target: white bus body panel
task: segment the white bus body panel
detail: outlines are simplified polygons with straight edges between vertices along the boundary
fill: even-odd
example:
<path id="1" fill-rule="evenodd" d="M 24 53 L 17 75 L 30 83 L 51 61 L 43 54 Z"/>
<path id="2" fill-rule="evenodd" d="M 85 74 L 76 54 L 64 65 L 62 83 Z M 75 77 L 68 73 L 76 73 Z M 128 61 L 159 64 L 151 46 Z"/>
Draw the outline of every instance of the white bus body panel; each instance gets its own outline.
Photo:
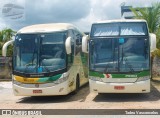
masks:
<path id="1" fill-rule="evenodd" d="M 94 91 L 100 93 L 149 93 L 150 91 L 150 80 L 143 81 L 131 83 L 106 83 L 98 81 L 89 80 L 90 90 L 92 92 Z M 114 87 L 116 86 L 124 86 L 125 89 L 121 90 L 115 90 Z"/>
<path id="2" fill-rule="evenodd" d="M 28 88 L 20 86 L 17 85 L 13 83 L 13 91 L 14 95 L 19 96 L 44 96 L 59 95 L 66 95 L 71 92 L 70 88 L 68 86 L 68 80 L 64 82 L 54 86 L 42 88 Z M 42 90 L 42 93 L 33 93 L 33 90 Z"/>
<path id="3" fill-rule="evenodd" d="M 153 52 L 156 50 L 156 35 L 152 33 L 150 33 L 150 45 L 151 43 L 150 47 L 150 51 Z"/>

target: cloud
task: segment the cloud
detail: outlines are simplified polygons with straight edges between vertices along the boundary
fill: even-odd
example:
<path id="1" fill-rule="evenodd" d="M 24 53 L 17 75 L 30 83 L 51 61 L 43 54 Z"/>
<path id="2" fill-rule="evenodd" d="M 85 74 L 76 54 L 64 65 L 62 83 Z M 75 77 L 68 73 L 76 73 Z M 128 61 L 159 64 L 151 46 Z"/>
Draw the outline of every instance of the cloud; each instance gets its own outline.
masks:
<path id="1" fill-rule="evenodd" d="M 89 0 L 81 1 L 81 2 L 77 0 L 66 0 L 62 1 L 58 0 L 41 0 L 41 2 L 38 0 L 34 0 L 34 2 L 32 3 L 33 0 L 27 0 L 26 3 L 26 15 L 27 19 L 25 20 L 29 20 L 31 17 L 29 16 L 33 16 L 36 17 L 36 20 L 32 19 L 32 21 L 37 21 L 37 18 L 41 20 L 45 20 L 49 22 L 55 22 L 59 21 L 61 22 L 68 21 L 66 22 L 71 21 L 71 22 L 77 20 L 82 17 L 86 17 L 88 15 L 90 8 Z M 87 3 L 89 4 L 86 4 Z"/>
<path id="2" fill-rule="evenodd" d="M 79 21 L 75 23 L 78 27 L 84 31 L 89 31 L 91 27 L 91 25 L 93 22 L 102 21 L 100 20 L 115 19 L 119 19 L 121 17 L 120 6 L 119 6 L 122 2 L 122 0 L 118 0 L 115 5 L 114 3 L 113 5 L 113 1 L 115 2 L 115 0 L 94 0 L 90 0 L 91 6 L 89 15 L 87 17 L 79 19 Z"/>
<path id="3" fill-rule="evenodd" d="M 18 30 L 23 27 L 29 25 L 43 23 L 47 23 L 66 22 L 71 23 L 75 25 L 84 31 L 89 31 L 92 23 L 97 21 L 111 19 L 117 19 L 121 18 L 121 11 L 120 6 L 123 1 L 127 4 L 125 5 L 140 6 L 148 6 L 152 4 L 153 0 L 80 0 L 82 1 L 76 0 L 11 0 L 15 3 L 24 5 L 25 9 L 24 14 L 25 12 L 25 16 L 24 20 L 16 21 L 5 21 L 6 26 L 8 26 L 14 29 Z M 160 2 L 160 0 L 154 0 L 154 1 L 155 2 Z M 1 18 L 0 21 L 2 21 Z"/>
<path id="4" fill-rule="evenodd" d="M 153 3 L 160 2 L 160 0 L 126 0 L 126 5 L 133 5 L 135 7 L 143 7 L 141 6 L 146 7 L 152 6 L 150 5 Z"/>
<path id="5" fill-rule="evenodd" d="M 25 0 L 25 20 L 13 21 L 10 20 L 7 24 L 12 24 L 10 25 L 14 28 L 12 29 L 19 29 L 22 27 L 29 25 L 42 23 L 46 23 L 63 22 L 67 22 L 71 23 L 76 21 L 84 17 L 88 16 L 88 15 L 90 11 L 90 4 L 89 0 L 82 1 L 74 0 L 66 0 L 62 1 L 58 0 Z M 18 2 L 21 0 L 17 0 Z M 18 4 L 17 2 L 16 4 Z"/>
<path id="6" fill-rule="evenodd" d="M 6 27 L 7 27 L 7 26 L 2 18 L 0 18 L 0 29 L 2 29 Z"/>
<path id="7" fill-rule="evenodd" d="M 73 23 L 75 24 L 79 27 L 84 31 L 89 31 L 91 27 L 91 24 L 94 22 L 104 20 L 116 19 L 120 19 L 121 17 L 121 3 L 124 3 L 124 1 L 126 5 L 130 5 L 134 7 L 143 7 L 150 6 L 153 2 L 153 0 L 90 0 L 91 6 L 89 15 L 87 17 L 79 19 L 79 21 Z M 154 2 L 160 2 L 160 0 L 154 0 Z"/>

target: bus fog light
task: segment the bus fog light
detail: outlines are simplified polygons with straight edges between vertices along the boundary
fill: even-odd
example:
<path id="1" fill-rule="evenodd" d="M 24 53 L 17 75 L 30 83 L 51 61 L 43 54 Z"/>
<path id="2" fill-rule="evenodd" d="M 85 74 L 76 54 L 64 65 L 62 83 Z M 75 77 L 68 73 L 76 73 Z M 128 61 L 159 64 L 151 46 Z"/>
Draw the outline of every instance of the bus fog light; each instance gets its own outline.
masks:
<path id="1" fill-rule="evenodd" d="M 65 89 L 63 88 L 61 88 L 60 87 L 59 92 L 61 92 Z"/>
<path id="2" fill-rule="evenodd" d="M 137 82 L 142 81 L 149 80 L 150 78 L 150 76 L 145 76 L 143 77 L 138 77 Z"/>

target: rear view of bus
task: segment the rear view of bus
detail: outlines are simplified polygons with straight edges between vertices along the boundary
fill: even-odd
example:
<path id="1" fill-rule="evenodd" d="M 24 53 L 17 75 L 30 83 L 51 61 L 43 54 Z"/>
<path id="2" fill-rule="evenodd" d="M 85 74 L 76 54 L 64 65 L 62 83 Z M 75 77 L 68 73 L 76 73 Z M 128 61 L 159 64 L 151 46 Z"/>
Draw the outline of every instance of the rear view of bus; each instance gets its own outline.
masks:
<path id="1" fill-rule="evenodd" d="M 89 82 L 91 91 L 95 91 L 99 93 L 146 93 L 150 92 L 151 65 L 150 62 L 150 38 L 146 21 L 142 20 L 114 20 L 110 21 L 100 22 L 93 24 L 91 29 L 90 38 L 84 36 L 82 42 L 83 42 L 82 47 L 84 52 L 89 52 Z M 88 42 L 89 49 L 86 48 L 87 44 Z"/>

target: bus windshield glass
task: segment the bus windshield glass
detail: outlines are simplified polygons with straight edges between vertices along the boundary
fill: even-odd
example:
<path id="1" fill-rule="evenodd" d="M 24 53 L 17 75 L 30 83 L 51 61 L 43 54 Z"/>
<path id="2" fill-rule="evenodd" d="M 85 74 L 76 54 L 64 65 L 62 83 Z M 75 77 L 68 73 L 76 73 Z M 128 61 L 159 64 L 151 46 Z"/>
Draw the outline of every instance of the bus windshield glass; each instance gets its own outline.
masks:
<path id="1" fill-rule="evenodd" d="M 13 61 L 14 71 L 18 72 L 31 74 L 36 73 L 47 73 L 57 71 L 66 68 L 66 54 L 65 47 L 64 43 L 66 38 L 66 32 L 56 32 L 52 33 L 48 33 L 28 34 L 17 34 L 16 37 L 14 47 L 14 57 Z"/>
<path id="2" fill-rule="evenodd" d="M 95 38 L 91 41 L 90 42 L 90 69 L 94 71 L 105 72 L 103 73 L 114 72 L 134 72 L 138 71 L 149 70 L 149 41 L 148 39 L 143 37 L 137 38 L 131 38 L 127 37 L 129 38 Z"/>
<path id="3" fill-rule="evenodd" d="M 93 37 L 112 36 L 119 36 L 134 35 L 134 36 L 137 35 L 147 35 L 147 30 L 146 23 L 144 22 L 124 22 L 126 23 L 122 22 L 124 23 L 107 23 L 93 24 L 92 26 L 91 35 L 89 36 Z"/>

